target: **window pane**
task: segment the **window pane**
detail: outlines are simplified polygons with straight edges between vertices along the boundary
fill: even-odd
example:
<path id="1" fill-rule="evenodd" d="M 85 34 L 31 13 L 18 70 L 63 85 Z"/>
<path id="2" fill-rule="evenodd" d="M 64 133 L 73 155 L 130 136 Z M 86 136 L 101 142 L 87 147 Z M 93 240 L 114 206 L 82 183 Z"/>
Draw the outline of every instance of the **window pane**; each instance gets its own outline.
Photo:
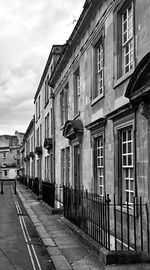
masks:
<path id="1" fill-rule="evenodd" d="M 132 155 L 128 155 L 128 165 L 131 166 L 132 164 Z"/>
<path id="2" fill-rule="evenodd" d="M 133 181 L 131 179 L 130 184 L 130 188 L 133 192 Z"/>
<path id="3" fill-rule="evenodd" d="M 126 153 L 126 144 L 123 144 L 123 153 Z"/>
<path id="4" fill-rule="evenodd" d="M 129 182 L 130 181 L 126 180 L 126 190 L 129 190 Z"/>
<path id="5" fill-rule="evenodd" d="M 131 142 L 129 142 L 128 145 L 128 153 L 131 153 Z"/>
<path id="6" fill-rule="evenodd" d="M 128 140 L 131 140 L 131 130 L 128 130 Z"/>
<path id="7" fill-rule="evenodd" d="M 126 166 L 127 165 L 126 160 L 126 156 L 123 156 L 123 166 Z"/>

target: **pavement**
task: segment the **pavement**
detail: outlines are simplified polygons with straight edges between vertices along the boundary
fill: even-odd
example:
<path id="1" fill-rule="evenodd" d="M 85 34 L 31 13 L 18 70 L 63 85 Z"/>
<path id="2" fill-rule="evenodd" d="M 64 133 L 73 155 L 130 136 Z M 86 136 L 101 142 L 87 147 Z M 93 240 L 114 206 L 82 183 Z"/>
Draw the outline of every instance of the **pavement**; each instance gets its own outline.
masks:
<path id="1" fill-rule="evenodd" d="M 82 242 L 82 237 L 80 240 L 80 235 L 77 236 L 73 229 L 74 225 L 63 217 L 63 215 L 59 214 L 52 214 L 52 209 L 41 200 L 37 200 L 36 196 L 28 189 L 21 184 L 17 183 L 17 193 L 21 200 L 29 216 L 33 223 L 38 234 L 45 246 L 56 269 L 57 270 L 107 270 L 150 270 L 150 264 L 146 263 L 118 265 L 105 265 L 100 259 L 100 257 L 96 256 L 94 252 L 87 246 Z"/>

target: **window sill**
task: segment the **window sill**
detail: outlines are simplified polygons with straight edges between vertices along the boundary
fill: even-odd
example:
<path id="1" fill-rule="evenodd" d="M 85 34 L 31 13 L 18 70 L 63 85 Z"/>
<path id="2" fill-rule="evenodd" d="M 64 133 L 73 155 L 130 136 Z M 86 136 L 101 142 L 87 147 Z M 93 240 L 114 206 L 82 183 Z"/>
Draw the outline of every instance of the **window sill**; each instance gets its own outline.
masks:
<path id="1" fill-rule="evenodd" d="M 127 73 L 123 75 L 123 76 L 118 79 L 115 79 L 114 82 L 114 89 L 126 80 L 130 78 L 129 77 L 133 74 L 134 69 L 131 70 Z"/>
<path id="2" fill-rule="evenodd" d="M 128 214 L 129 212 L 129 215 L 134 216 L 134 209 L 132 205 L 129 205 L 128 212 L 129 210 Z M 125 205 L 122 206 L 122 211 L 123 214 L 127 214 L 127 206 Z M 121 206 L 119 205 L 116 206 L 116 211 L 117 211 L 121 212 Z M 135 208 L 135 217 L 137 217 L 136 205 Z"/>
<path id="3" fill-rule="evenodd" d="M 80 111 L 74 116 L 74 120 L 78 118 L 80 115 Z"/>
<path id="4" fill-rule="evenodd" d="M 91 107 L 92 106 L 96 103 L 105 96 L 103 95 L 105 94 L 101 95 L 100 95 L 93 99 L 91 103 Z"/>

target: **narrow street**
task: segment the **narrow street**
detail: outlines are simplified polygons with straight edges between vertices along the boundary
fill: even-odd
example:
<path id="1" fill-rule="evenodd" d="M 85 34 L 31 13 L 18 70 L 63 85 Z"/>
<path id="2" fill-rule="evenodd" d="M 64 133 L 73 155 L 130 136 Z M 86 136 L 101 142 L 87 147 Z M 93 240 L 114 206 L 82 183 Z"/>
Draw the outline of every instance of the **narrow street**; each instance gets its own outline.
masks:
<path id="1" fill-rule="evenodd" d="M 22 203 L 16 194 L 14 196 L 14 188 L 12 182 L 5 182 L 3 188 L 4 194 L 0 194 L 0 206 L 1 204 L 0 213 L 0 259 L 0 270 L 7 270 L 11 269 L 24 270 L 53 270 L 55 269 L 45 248 L 43 244 L 39 238 L 36 232 L 32 222 L 26 212 Z"/>

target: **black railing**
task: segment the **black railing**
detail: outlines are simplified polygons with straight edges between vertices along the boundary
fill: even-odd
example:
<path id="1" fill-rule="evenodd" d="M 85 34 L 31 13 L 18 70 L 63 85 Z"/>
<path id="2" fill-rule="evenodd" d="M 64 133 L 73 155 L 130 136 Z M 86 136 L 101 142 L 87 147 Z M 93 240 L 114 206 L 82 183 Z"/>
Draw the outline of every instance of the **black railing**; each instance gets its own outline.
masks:
<path id="1" fill-rule="evenodd" d="M 29 178 L 28 181 L 28 186 L 30 190 L 32 190 L 33 182 L 34 181 L 33 178 Z"/>
<path id="2" fill-rule="evenodd" d="M 36 178 L 34 180 L 33 178 L 32 185 L 32 189 L 33 193 L 37 196 L 39 196 L 39 180 L 40 179 Z"/>
<path id="3" fill-rule="evenodd" d="M 55 200 L 55 185 L 54 183 L 46 182 L 43 181 L 42 184 L 42 200 L 48 204 L 50 206 L 54 208 Z"/>
<path id="4" fill-rule="evenodd" d="M 96 194 L 90 193 L 84 190 L 77 190 L 70 187 L 64 187 L 63 197 L 64 211 L 64 216 L 79 227 L 86 233 L 99 243 L 105 247 L 109 250 L 144 250 L 149 252 L 149 217 L 147 204 L 142 203 L 142 199 L 135 198 L 132 206 L 127 200 L 127 203 L 123 203 L 121 197 L 119 205 L 118 203 L 117 205 L 115 195 L 112 201 L 110 200 L 109 195 L 102 197 Z"/>
<path id="5" fill-rule="evenodd" d="M 18 181 L 27 187 L 28 186 L 27 177 L 28 176 L 19 176 Z"/>

